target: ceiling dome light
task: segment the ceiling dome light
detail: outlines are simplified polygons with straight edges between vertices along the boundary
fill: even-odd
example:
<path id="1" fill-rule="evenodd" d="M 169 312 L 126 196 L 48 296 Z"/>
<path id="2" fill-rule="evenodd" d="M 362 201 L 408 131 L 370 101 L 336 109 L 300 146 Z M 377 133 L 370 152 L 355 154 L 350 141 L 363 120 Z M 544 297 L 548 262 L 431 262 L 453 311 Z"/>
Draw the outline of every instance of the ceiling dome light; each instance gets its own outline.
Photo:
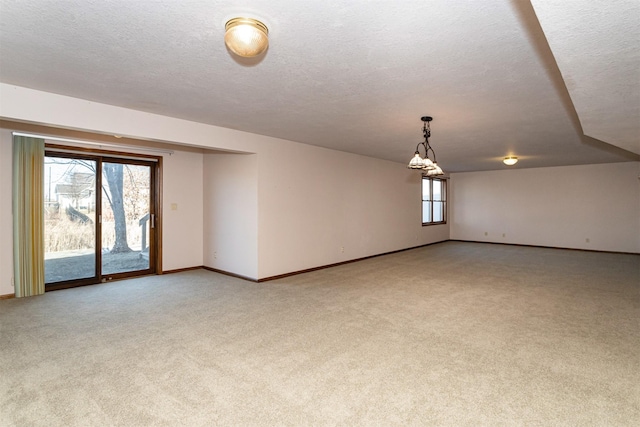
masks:
<path id="1" fill-rule="evenodd" d="M 506 165 L 510 166 L 514 165 L 518 162 L 518 158 L 515 156 L 508 156 L 503 159 L 503 163 Z"/>
<path id="2" fill-rule="evenodd" d="M 225 43 L 230 50 L 237 55 L 243 57 L 253 57 L 258 55 L 265 51 L 268 46 L 268 29 L 265 24 L 257 20 L 250 18 L 234 18 L 225 23 Z"/>

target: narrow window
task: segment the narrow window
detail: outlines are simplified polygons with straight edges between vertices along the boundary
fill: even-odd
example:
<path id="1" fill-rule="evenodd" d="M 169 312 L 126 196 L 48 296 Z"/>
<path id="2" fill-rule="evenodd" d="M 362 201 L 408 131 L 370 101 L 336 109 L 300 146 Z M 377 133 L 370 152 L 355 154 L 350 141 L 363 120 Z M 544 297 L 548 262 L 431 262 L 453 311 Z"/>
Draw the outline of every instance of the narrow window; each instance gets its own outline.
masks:
<path id="1" fill-rule="evenodd" d="M 422 225 L 445 224 L 447 215 L 446 212 L 446 181 L 443 179 L 423 176 L 422 181 Z"/>

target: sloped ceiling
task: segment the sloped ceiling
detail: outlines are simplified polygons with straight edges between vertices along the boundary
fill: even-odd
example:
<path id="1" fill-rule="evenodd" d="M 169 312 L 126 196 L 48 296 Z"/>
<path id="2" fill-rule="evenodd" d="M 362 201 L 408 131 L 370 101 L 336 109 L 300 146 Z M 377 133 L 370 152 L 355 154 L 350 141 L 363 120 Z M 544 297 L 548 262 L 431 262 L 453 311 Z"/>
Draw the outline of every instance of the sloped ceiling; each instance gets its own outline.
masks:
<path id="1" fill-rule="evenodd" d="M 502 157 L 516 154 L 521 160 L 515 167 L 538 167 L 636 160 L 637 126 L 621 132 L 620 125 L 630 126 L 639 101 L 632 96 L 623 103 L 610 96 L 606 107 L 579 100 L 603 96 L 599 83 L 580 83 L 602 71 L 566 72 L 562 58 L 572 58 L 575 69 L 623 55 L 605 31 L 590 36 L 592 44 L 599 46 L 603 55 L 557 47 L 563 39 L 565 18 L 593 19 L 589 13 L 614 19 L 597 9 L 576 16 L 573 10 L 556 6 L 565 2 L 534 2 L 543 12 L 542 28 L 529 0 L 452 1 L 448 0 L 373 1 L 219 0 L 0 0 L 0 82 L 350 152 L 406 163 L 422 138 L 420 116 L 433 115 L 431 140 L 441 166 L 448 172 L 503 169 Z M 240 60 L 229 53 L 223 44 L 224 22 L 237 15 L 260 18 L 270 28 L 270 48 L 258 60 Z M 637 55 L 626 62 L 626 72 L 606 74 L 612 87 L 631 95 L 639 88 Z M 606 7 L 637 15 L 616 37 L 634 39 L 640 20 L 636 10 L 623 0 Z M 609 118 L 599 121 L 595 108 L 608 111 Z M 615 130 L 597 130 L 602 123 Z M 574 95 L 574 84 L 581 90 Z"/>
<path id="2" fill-rule="evenodd" d="M 567 1 L 532 0 L 534 8 L 559 68 L 580 120 L 584 134 L 636 153 L 640 155 L 640 0 L 611 2 L 606 0 Z"/>

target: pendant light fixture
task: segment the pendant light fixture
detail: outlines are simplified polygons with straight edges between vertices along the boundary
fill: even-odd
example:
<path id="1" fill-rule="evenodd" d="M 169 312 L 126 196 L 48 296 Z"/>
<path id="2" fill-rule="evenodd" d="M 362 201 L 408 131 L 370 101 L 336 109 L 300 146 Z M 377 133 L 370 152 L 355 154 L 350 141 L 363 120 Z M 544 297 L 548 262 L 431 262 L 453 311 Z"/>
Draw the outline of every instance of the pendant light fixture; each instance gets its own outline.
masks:
<path id="1" fill-rule="evenodd" d="M 444 174 L 443 170 L 437 165 L 436 156 L 434 151 L 429 142 L 429 137 L 431 136 L 430 123 L 433 119 L 431 116 L 425 116 L 420 119 L 423 121 L 423 134 L 425 141 L 417 144 L 415 154 L 409 163 L 408 168 L 421 170 L 426 172 L 426 176 L 438 176 Z M 422 144 L 425 150 L 425 154 L 424 158 L 421 157 L 419 149 Z M 433 161 L 429 155 L 430 151 Z"/>
<path id="2" fill-rule="evenodd" d="M 238 17 L 230 20 L 225 24 L 225 45 L 235 54 L 242 57 L 253 57 L 261 54 L 268 48 L 268 29 L 265 24 L 255 19 L 251 18 Z"/>

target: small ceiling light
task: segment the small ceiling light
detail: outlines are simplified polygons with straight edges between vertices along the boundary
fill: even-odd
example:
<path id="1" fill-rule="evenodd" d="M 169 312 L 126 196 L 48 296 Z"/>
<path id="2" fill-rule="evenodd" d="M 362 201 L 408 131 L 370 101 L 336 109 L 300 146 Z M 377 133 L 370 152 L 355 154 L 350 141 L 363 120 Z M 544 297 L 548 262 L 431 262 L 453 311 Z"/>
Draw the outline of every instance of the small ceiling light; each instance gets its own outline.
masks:
<path id="1" fill-rule="evenodd" d="M 429 116 L 425 116 L 420 119 L 423 121 L 423 134 L 425 141 L 417 144 L 415 153 L 408 166 L 411 169 L 418 169 L 426 172 L 426 176 L 435 176 L 444 175 L 443 171 L 437 164 L 435 153 L 429 143 L 429 137 L 431 136 L 430 127 L 430 123 L 433 119 Z M 422 158 L 419 151 L 421 144 L 425 150 L 425 157 Z M 430 159 L 429 154 L 430 150 L 433 160 Z"/>
<path id="2" fill-rule="evenodd" d="M 503 159 L 503 163 L 506 165 L 510 166 L 514 165 L 518 162 L 518 158 L 515 156 L 508 156 Z"/>
<path id="3" fill-rule="evenodd" d="M 253 57 L 258 55 L 265 51 L 268 46 L 268 29 L 265 24 L 255 19 L 238 17 L 230 20 L 225 24 L 225 44 L 235 54 L 242 57 Z"/>

